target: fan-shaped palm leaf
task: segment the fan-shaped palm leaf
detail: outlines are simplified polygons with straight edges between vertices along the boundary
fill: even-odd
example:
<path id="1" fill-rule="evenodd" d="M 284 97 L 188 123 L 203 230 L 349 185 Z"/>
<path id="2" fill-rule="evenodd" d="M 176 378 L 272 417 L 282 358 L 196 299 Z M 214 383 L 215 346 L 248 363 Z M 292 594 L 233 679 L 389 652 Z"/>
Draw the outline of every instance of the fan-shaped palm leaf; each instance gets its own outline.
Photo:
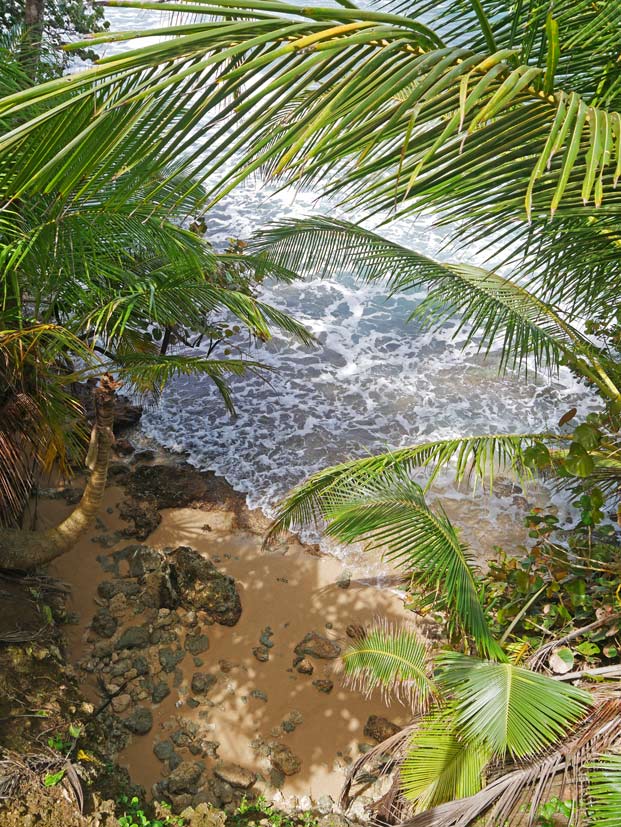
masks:
<path id="1" fill-rule="evenodd" d="M 350 686 L 369 695 L 378 687 L 385 697 L 394 696 L 408 702 L 415 708 L 424 708 L 434 690 L 429 673 L 428 645 L 415 631 L 404 626 L 395 627 L 384 621 L 378 621 L 348 647 L 342 656 L 344 671 Z"/>
<path id="2" fill-rule="evenodd" d="M 532 756 L 566 736 L 580 719 L 584 717 L 593 702 L 591 696 L 585 691 L 512 664 L 480 661 L 457 653 L 446 653 L 440 659 L 440 670 L 437 677 L 438 684 L 453 700 L 455 725 L 461 736 L 468 741 L 487 746 L 494 755 L 502 757 L 508 754 L 514 758 Z"/>

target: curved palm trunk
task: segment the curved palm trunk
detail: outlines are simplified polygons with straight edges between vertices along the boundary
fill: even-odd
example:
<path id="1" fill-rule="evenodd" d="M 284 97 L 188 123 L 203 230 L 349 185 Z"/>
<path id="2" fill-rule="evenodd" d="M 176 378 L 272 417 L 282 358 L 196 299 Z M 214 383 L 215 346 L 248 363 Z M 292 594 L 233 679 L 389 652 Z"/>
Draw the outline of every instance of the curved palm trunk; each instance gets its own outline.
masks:
<path id="1" fill-rule="evenodd" d="M 26 570 L 49 562 L 71 549 L 90 526 L 100 507 L 103 497 L 113 441 L 114 400 L 116 391 L 120 386 L 110 374 L 105 374 L 94 392 L 96 419 L 93 431 L 95 438 L 92 471 L 81 499 L 72 513 L 56 527 L 39 531 L 27 531 L 16 529 L 0 529 L 0 568 Z"/>

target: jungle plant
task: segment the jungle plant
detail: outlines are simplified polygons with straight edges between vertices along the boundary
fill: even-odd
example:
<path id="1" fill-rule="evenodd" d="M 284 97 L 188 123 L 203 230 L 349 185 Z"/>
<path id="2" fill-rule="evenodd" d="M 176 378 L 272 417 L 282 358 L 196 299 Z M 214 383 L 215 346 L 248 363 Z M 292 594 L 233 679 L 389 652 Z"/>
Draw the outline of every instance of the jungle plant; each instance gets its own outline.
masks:
<path id="1" fill-rule="evenodd" d="M 410 703 L 414 716 L 411 724 L 361 757 L 353 764 L 343 792 L 342 804 L 347 805 L 356 784 L 368 782 L 368 768 L 378 764 L 394 778 L 388 792 L 373 806 L 375 818 L 420 827 L 439 823 L 451 827 L 479 822 L 491 825 L 516 823 L 526 817 L 528 824 L 542 823 L 539 819 L 559 808 L 550 804 L 559 774 L 566 789 L 579 793 L 590 776 L 595 800 L 603 800 L 598 789 L 615 788 L 611 778 L 593 777 L 591 763 L 600 752 L 621 748 L 620 701 L 614 690 L 591 693 L 511 663 L 483 660 L 452 651 L 431 654 L 427 645 L 412 628 L 379 623 L 365 630 L 342 656 L 346 680 L 369 693 L 379 688 L 390 695 L 396 688 L 401 699 Z M 581 806 L 561 809 L 571 823 L 582 824 L 588 808 L 586 799 Z M 613 813 L 606 796 L 601 813 Z"/>
<path id="2" fill-rule="evenodd" d="M 88 168 L 88 148 L 82 147 L 50 187 L 20 196 L 8 186 L 1 189 L 0 222 L 0 264 L 3 288 L 0 311 L 0 478 L 3 494 L 0 516 L 7 527 L 0 529 L 0 567 L 21 569 L 45 563 L 70 548 L 93 519 L 103 495 L 113 438 L 114 397 L 122 382 L 144 393 L 157 393 L 173 375 L 203 373 L 215 382 L 229 411 L 233 406 L 227 377 L 264 369 L 239 343 L 217 358 L 216 347 L 228 337 L 232 319 L 248 330 L 251 340 L 268 340 L 274 325 L 310 344 L 312 336 L 289 316 L 257 299 L 253 289 L 254 279 L 291 277 L 270 265 L 262 255 L 251 256 L 236 248 L 218 254 L 199 233 L 181 226 L 187 213 L 202 213 L 204 191 L 179 174 L 170 177 L 155 163 L 141 156 L 145 122 L 124 130 L 124 142 L 96 169 Z M 48 531 L 30 532 L 14 527 L 38 474 L 57 464 L 65 474 L 84 457 L 86 429 L 83 411 L 73 390 L 75 381 L 100 376 L 95 405 L 96 419 L 87 461 L 92 473 L 81 502 L 65 522 Z M 28 136 L 12 159 L 34 174 L 49 162 L 51 152 L 72 138 L 50 134 L 42 145 Z M 19 63 L 9 57 L 0 70 L 0 84 L 30 88 Z M 205 350 L 191 349 L 205 338 Z M 178 190 L 188 194 L 179 202 Z"/>

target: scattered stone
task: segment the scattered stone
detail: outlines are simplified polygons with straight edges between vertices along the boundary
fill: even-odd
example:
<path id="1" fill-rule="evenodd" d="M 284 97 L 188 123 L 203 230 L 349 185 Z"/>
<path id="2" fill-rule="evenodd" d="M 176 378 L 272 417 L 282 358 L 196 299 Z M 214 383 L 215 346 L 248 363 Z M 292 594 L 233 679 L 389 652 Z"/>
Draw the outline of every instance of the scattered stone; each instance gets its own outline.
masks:
<path id="1" fill-rule="evenodd" d="M 110 638 L 116 633 L 118 626 L 118 621 L 110 612 L 107 608 L 100 608 L 95 614 L 91 622 L 91 628 L 95 633 L 104 638 Z"/>
<path id="2" fill-rule="evenodd" d="M 332 680 L 326 679 L 319 679 L 312 682 L 312 684 L 318 691 L 323 693 L 328 694 L 333 690 L 334 685 Z"/>
<path id="3" fill-rule="evenodd" d="M 258 662 L 267 662 L 269 659 L 269 649 L 263 646 L 257 646 L 252 649 L 252 653 Z"/>
<path id="4" fill-rule="evenodd" d="M 203 634 L 193 634 L 191 635 L 187 634 L 184 643 L 184 648 L 194 656 L 205 653 L 209 648 L 209 640 L 207 635 Z"/>
<path id="5" fill-rule="evenodd" d="M 313 631 L 307 634 L 304 638 L 295 648 L 295 653 L 300 656 L 309 655 L 321 659 L 336 659 L 341 653 L 341 647 L 335 642 Z"/>
<path id="6" fill-rule="evenodd" d="M 100 583 L 97 588 L 98 595 L 103 599 L 110 600 L 118 594 L 123 594 L 128 597 L 137 595 L 140 590 L 139 584 L 133 581 L 121 580 L 105 580 Z"/>
<path id="7" fill-rule="evenodd" d="M 116 644 L 116 650 L 142 648 L 149 646 L 149 631 L 143 626 L 134 626 L 126 629 L 121 635 Z"/>
<path id="8" fill-rule="evenodd" d="M 130 694 L 124 693 L 114 697 L 111 702 L 111 705 L 115 713 L 122 713 L 126 711 L 131 704 L 132 700 Z"/>
<path id="9" fill-rule="evenodd" d="M 290 748 L 281 743 L 277 743 L 272 746 L 270 757 L 270 761 L 273 767 L 281 772 L 286 776 L 290 776 L 299 772 L 301 768 L 301 760 L 294 754 Z"/>
<path id="10" fill-rule="evenodd" d="M 337 579 L 336 584 L 339 588 L 344 589 L 348 589 L 351 583 L 351 572 L 347 571 L 343 571 Z"/>
<path id="11" fill-rule="evenodd" d="M 269 649 L 273 648 L 274 644 L 271 640 L 273 636 L 273 631 L 269 625 L 262 632 L 260 638 L 260 644 L 265 647 Z"/>
<path id="12" fill-rule="evenodd" d="M 153 747 L 153 752 L 160 761 L 167 761 L 174 755 L 174 744 L 169 740 L 156 742 Z"/>
<path id="13" fill-rule="evenodd" d="M 198 789 L 198 784 L 204 769 L 203 765 L 197 762 L 182 761 L 172 771 L 167 780 L 167 789 L 169 794 L 174 795 L 186 794 L 195 795 Z"/>
<path id="14" fill-rule="evenodd" d="M 306 658 L 298 659 L 297 664 L 295 667 L 297 671 L 301 674 L 312 675 L 314 670 L 313 664 Z"/>
<path id="15" fill-rule="evenodd" d="M 143 735 L 149 732 L 153 725 L 153 716 L 150 710 L 145 707 L 139 707 L 123 721 L 126 728 L 131 732 L 137 735 Z"/>
<path id="16" fill-rule="evenodd" d="M 256 688 L 250 691 L 250 696 L 261 701 L 266 702 L 268 701 L 268 695 L 263 691 Z"/>
<path id="17" fill-rule="evenodd" d="M 364 735 L 371 738 L 380 743 L 399 732 L 401 728 L 384 717 L 372 715 L 368 718 L 363 731 Z"/>
<path id="18" fill-rule="evenodd" d="M 139 655 L 132 660 L 132 668 L 136 670 L 136 674 L 139 676 L 147 675 L 149 672 L 149 666 L 147 661 L 145 657 Z"/>
<path id="19" fill-rule="evenodd" d="M 180 649 L 173 649 L 169 647 L 160 648 L 158 655 L 159 661 L 164 671 L 168 673 L 175 671 L 177 665 L 185 656 L 184 650 Z"/>
<path id="20" fill-rule="evenodd" d="M 170 688 L 166 682 L 162 681 L 154 685 L 151 695 L 152 702 L 155 704 L 161 703 L 171 692 Z"/>
<path id="21" fill-rule="evenodd" d="M 191 681 L 191 688 L 192 692 L 199 695 L 207 693 L 217 682 L 217 677 L 210 673 L 197 672 L 193 674 Z"/>
<path id="22" fill-rule="evenodd" d="M 231 786 L 247 790 L 256 782 L 256 775 L 251 771 L 236 764 L 222 764 L 214 767 L 214 775 Z"/>

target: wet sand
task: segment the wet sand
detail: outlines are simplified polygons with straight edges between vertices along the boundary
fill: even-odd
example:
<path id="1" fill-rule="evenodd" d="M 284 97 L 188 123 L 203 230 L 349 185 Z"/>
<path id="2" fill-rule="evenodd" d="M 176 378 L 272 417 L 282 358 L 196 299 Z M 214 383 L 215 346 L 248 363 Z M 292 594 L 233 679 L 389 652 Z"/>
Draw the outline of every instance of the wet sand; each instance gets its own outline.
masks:
<path id="1" fill-rule="evenodd" d="M 267 550 L 262 548 L 263 533 L 235 528 L 235 514 L 230 510 L 212 507 L 208 509 L 184 508 L 163 510 L 161 525 L 143 542 L 158 549 L 188 545 L 210 558 L 220 571 L 234 577 L 241 595 L 242 615 L 235 627 L 208 625 L 209 649 L 201 658 L 205 663 L 198 671 L 189 654 L 180 664 L 183 680 L 161 704 L 152 706 L 154 726 L 146 736 L 133 736 L 118 762 L 128 768 L 134 781 L 149 789 L 162 775 L 163 765 L 153 754 L 153 744 L 164 738 L 184 720 L 198 721 L 210 739 L 219 742 L 218 759 L 240 765 L 267 777 L 270 762 L 256 750 L 257 739 L 282 741 L 302 762 L 301 771 L 286 778 L 281 792 L 286 796 L 338 797 L 346 766 L 360 755 L 359 744 L 374 743 L 362 733 L 370 714 L 382 715 L 399 724 L 407 723 L 409 710 L 396 702 L 387 708 L 379 695 L 367 699 L 348 689 L 335 669 L 335 661 L 312 658 L 314 674 L 302 675 L 293 668 L 294 648 L 308 632 L 315 631 L 346 647 L 348 624 L 370 624 L 378 615 L 396 623 L 411 623 L 415 616 L 405 611 L 399 594 L 356 581 L 357 571 L 347 564 L 352 577 L 348 589 L 337 585 L 345 566 L 334 558 L 315 554 L 292 537 Z M 88 625 L 98 607 L 97 586 L 106 576 L 97 556 L 108 556 L 133 542 L 125 539 L 105 550 L 96 540 L 102 533 L 126 526 L 117 513 L 125 494 L 123 488 L 110 487 L 99 525 L 69 553 L 55 562 L 52 573 L 73 586 L 69 608 L 79 615 L 79 625 L 65 627 L 73 664 L 88 656 L 94 636 Z M 204 709 L 192 709 L 186 704 L 193 672 L 209 672 L 218 677 L 206 719 Z M 274 633 L 268 662 L 259 662 L 251 652 L 268 625 Z M 61 519 L 70 509 L 60 500 L 43 502 L 42 523 L 47 524 Z M 292 713 L 303 721 L 291 732 L 282 731 L 282 721 Z M 86 692 L 99 701 L 94 675 L 85 673 Z M 335 686 L 329 694 L 319 691 L 313 681 L 331 679 Z M 128 614 L 128 624 L 142 622 Z"/>

